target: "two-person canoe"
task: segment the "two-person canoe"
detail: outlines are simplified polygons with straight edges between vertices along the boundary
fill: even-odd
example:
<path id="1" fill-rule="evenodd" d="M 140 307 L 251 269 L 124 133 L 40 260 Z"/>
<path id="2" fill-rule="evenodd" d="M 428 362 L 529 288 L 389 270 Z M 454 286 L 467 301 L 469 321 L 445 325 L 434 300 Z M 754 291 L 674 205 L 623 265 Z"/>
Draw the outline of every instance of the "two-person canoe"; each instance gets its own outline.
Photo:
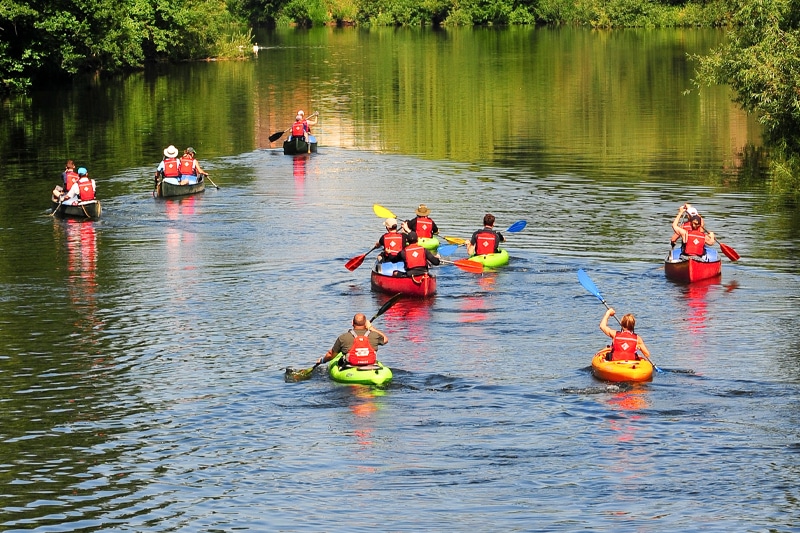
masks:
<path id="1" fill-rule="evenodd" d="M 203 176 L 198 176 L 197 182 L 183 185 L 180 185 L 177 178 L 164 178 L 158 180 L 156 188 L 156 196 L 161 197 L 172 197 L 183 196 L 198 193 L 205 190 L 205 184 Z"/>
<path id="2" fill-rule="evenodd" d="M 490 254 L 475 255 L 468 258 L 470 261 L 474 261 L 483 264 L 485 267 L 492 268 L 504 266 L 509 263 L 509 255 L 507 251 L 502 248 L 499 252 Z"/>
<path id="3" fill-rule="evenodd" d="M 375 365 L 371 365 L 360 367 L 350 367 L 340 368 L 338 363 L 342 356 L 341 352 L 329 362 L 328 371 L 331 378 L 335 381 L 341 383 L 380 386 L 388 384 L 392 379 L 393 375 L 391 370 L 378 361 Z"/>
<path id="4" fill-rule="evenodd" d="M 404 272 L 402 276 L 385 275 L 374 270 L 371 273 L 371 286 L 374 291 L 392 294 L 396 294 L 401 293 L 405 295 L 424 298 L 435 295 L 436 289 L 436 277 L 428 273 L 420 276 L 406 276 Z"/>
<path id="5" fill-rule="evenodd" d="M 52 202 L 52 212 L 54 216 L 68 218 L 91 219 L 96 219 L 100 217 L 102 210 L 101 202 L 94 200 L 85 201 L 75 204 L 71 204 Z"/>
<path id="6" fill-rule="evenodd" d="M 317 153 L 317 140 L 313 135 L 309 135 L 309 140 L 308 144 L 302 137 L 292 137 L 284 141 L 283 145 L 284 155 L 294 155 L 310 153 Z"/>
<path id="7" fill-rule="evenodd" d="M 654 369 L 653 365 L 645 359 L 635 360 L 607 361 L 605 356 L 611 352 L 611 347 L 605 347 L 596 353 L 593 358 L 591 363 L 593 375 L 599 379 L 606 381 L 617 382 L 636 382 L 651 381 Z"/>
<path id="8" fill-rule="evenodd" d="M 671 280 L 685 283 L 689 283 L 721 276 L 721 261 L 718 256 L 715 249 L 706 247 L 706 253 L 702 258 L 706 260 L 698 260 L 691 258 L 681 258 L 679 249 L 674 249 L 667 257 L 664 264 L 665 276 Z"/>

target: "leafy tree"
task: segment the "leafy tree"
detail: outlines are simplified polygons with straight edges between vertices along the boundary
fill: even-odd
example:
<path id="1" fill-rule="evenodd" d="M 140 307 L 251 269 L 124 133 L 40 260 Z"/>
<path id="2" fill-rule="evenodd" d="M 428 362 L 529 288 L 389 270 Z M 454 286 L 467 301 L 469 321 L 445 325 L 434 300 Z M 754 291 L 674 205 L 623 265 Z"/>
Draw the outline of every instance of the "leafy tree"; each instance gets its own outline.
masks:
<path id="1" fill-rule="evenodd" d="M 224 0 L 33 0 L 24 4 L 13 0 L 5 0 L 0 6 L 0 93 L 17 92 L 27 89 L 34 79 L 65 79 L 69 75 L 84 72 L 114 72 L 141 67 L 145 61 L 191 59 L 228 54 L 239 48 L 249 48 L 250 38 L 244 27 L 228 10 Z"/>
<path id="2" fill-rule="evenodd" d="M 703 57 L 697 57 L 700 65 L 697 80 L 698 85 L 718 83 L 729 84 L 736 92 L 736 100 L 747 111 L 756 113 L 765 130 L 765 142 L 786 157 L 800 157 L 800 0 L 736 0 L 732 30 L 728 42 Z"/>

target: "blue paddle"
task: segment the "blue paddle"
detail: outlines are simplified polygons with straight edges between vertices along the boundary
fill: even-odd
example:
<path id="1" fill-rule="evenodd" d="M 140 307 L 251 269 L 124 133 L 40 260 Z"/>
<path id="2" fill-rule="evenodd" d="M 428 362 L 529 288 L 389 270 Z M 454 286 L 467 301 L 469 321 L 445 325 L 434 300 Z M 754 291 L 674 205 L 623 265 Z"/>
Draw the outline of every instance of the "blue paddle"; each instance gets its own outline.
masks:
<path id="1" fill-rule="evenodd" d="M 457 251 L 459 245 L 453 244 L 449 244 L 445 245 L 438 246 L 437 253 L 441 256 L 447 256 L 451 255 Z"/>
<path id="2" fill-rule="evenodd" d="M 611 309 L 610 308 L 594 283 L 588 275 L 583 269 L 579 269 L 577 273 L 578 278 L 583 287 L 597 298 L 600 302 L 604 304 L 607 309 Z M 647 357 L 642 354 L 642 357 L 652 364 L 655 370 L 660 373 L 664 372 Z M 614 314 L 614 317 L 617 322 L 621 326 L 619 319 Z"/>

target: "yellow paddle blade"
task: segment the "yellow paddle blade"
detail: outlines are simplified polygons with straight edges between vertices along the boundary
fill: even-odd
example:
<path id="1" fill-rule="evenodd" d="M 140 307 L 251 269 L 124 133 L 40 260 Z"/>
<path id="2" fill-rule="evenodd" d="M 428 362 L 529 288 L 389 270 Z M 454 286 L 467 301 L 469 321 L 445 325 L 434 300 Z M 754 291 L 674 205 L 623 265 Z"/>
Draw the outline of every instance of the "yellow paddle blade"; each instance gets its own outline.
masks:
<path id="1" fill-rule="evenodd" d="M 373 204 L 373 210 L 376 215 L 381 218 L 396 218 L 396 216 L 389 210 L 382 206 L 378 204 Z"/>
<path id="2" fill-rule="evenodd" d="M 444 236 L 445 240 L 449 243 L 459 245 L 463 245 L 467 243 L 468 242 L 466 239 L 454 237 Z"/>

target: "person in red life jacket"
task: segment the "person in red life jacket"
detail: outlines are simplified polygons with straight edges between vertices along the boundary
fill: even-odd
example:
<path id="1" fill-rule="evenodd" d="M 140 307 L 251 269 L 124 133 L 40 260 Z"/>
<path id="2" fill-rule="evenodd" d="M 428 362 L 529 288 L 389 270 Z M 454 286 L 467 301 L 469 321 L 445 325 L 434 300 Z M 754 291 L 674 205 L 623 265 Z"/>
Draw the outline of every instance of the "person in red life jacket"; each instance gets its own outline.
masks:
<path id="1" fill-rule="evenodd" d="M 495 218 L 491 213 L 487 213 L 483 219 L 484 227 L 473 233 L 470 241 L 466 244 L 468 253 L 470 257 L 477 255 L 481 255 L 500 252 L 499 244 L 506 240 L 503 235 L 493 229 Z"/>
<path id="2" fill-rule="evenodd" d="M 622 317 L 620 324 L 623 331 L 616 331 L 610 328 L 607 324 L 609 318 L 615 315 L 615 309 L 609 308 L 604 315 L 600 322 L 600 329 L 608 336 L 612 339 L 612 349 L 610 353 L 607 357 L 607 360 L 637 360 L 641 358 L 637 355 L 637 350 L 641 352 L 645 357 L 649 359 L 650 353 L 641 337 L 634 333 L 635 323 L 635 317 L 631 314 L 627 314 Z"/>
<path id="3" fill-rule="evenodd" d="M 302 137 L 305 142 L 308 142 L 308 138 L 309 130 L 308 124 L 300 113 L 298 113 L 295 118 L 295 122 L 292 126 L 290 140 L 296 138 Z"/>
<path id="4" fill-rule="evenodd" d="M 403 228 L 406 233 L 412 231 L 416 232 L 418 238 L 431 238 L 440 231 L 435 222 L 429 216 L 431 212 L 429 208 L 424 204 L 420 204 L 415 213 L 416 217 L 403 223 Z"/>
<path id="5" fill-rule="evenodd" d="M 317 125 L 318 117 L 313 115 L 309 119 L 305 119 L 305 115 L 303 110 L 298 110 L 297 115 L 301 116 L 306 126 L 306 130 L 310 135 L 311 131 L 311 126 Z"/>
<path id="6" fill-rule="evenodd" d="M 387 218 L 384 222 L 387 232 L 379 238 L 374 247 L 383 247 L 383 251 L 378 255 L 378 262 L 396 263 L 401 260 L 399 256 L 400 252 L 404 249 L 407 243 L 407 236 L 400 232 L 398 228 L 398 221 L 393 218 Z"/>
<path id="7" fill-rule="evenodd" d="M 203 170 L 197 160 L 195 151 L 191 146 L 185 149 L 183 154 L 179 161 L 180 177 L 180 185 L 195 184 L 198 182 L 197 176 L 208 176 L 208 173 Z"/>
<path id="8" fill-rule="evenodd" d="M 684 204 L 679 209 L 672 225 L 673 229 L 680 237 L 683 244 L 681 250 L 681 258 L 691 257 L 696 258 L 702 258 L 706 253 L 705 247 L 715 245 L 715 236 L 713 232 L 705 233 L 701 230 L 702 221 L 699 215 L 689 216 L 690 229 L 688 230 L 681 226 L 680 221 L 684 214 L 687 210 Z"/>
<path id="9" fill-rule="evenodd" d="M 79 179 L 74 162 L 71 159 L 66 162 L 66 166 L 65 170 L 62 175 L 64 190 L 69 191 L 75 183 Z"/>
<path id="10" fill-rule="evenodd" d="M 95 199 L 96 187 L 95 180 L 89 178 L 87 170 L 84 167 L 80 167 L 77 172 L 79 176 L 79 180 L 71 187 L 63 198 L 62 203 L 69 204 L 76 204 L 80 202 L 87 201 Z"/>
<path id="11" fill-rule="evenodd" d="M 155 179 L 158 183 L 159 178 L 176 178 L 176 181 L 180 176 L 180 163 L 178 159 L 178 150 L 173 144 L 164 149 L 164 157 L 158 166 L 155 175 Z"/>
<path id="12" fill-rule="evenodd" d="M 408 245 L 399 253 L 400 258 L 404 263 L 406 276 L 418 276 L 428 272 L 429 265 L 439 265 L 441 261 L 439 256 L 424 248 L 418 244 L 418 237 L 416 232 L 412 231 L 407 234 Z"/>
<path id="13" fill-rule="evenodd" d="M 329 351 L 316 362 L 320 364 L 329 361 L 340 353 L 344 354 L 339 362 L 340 366 L 361 366 L 372 365 L 377 362 L 377 353 L 378 347 L 387 344 L 389 340 L 385 334 L 375 328 L 363 313 L 358 313 L 353 317 L 352 328 L 338 337 Z"/>
<path id="14" fill-rule="evenodd" d="M 694 216 L 700 216 L 696 208 L 685 202 L 684 206 L 686 215 L 690 218 Z M 671 248 L 674 248 L 680 236 L 678 233 L 673 233 L 671 240 Z M 682 225 L 683 228 L 687 230 L 691 229 L 691 223 L 688 218 Z M 700 218 L 701 222 L 700 224 L 700 228 L 705 234 L 704 222 L 701 216 Z"/>

